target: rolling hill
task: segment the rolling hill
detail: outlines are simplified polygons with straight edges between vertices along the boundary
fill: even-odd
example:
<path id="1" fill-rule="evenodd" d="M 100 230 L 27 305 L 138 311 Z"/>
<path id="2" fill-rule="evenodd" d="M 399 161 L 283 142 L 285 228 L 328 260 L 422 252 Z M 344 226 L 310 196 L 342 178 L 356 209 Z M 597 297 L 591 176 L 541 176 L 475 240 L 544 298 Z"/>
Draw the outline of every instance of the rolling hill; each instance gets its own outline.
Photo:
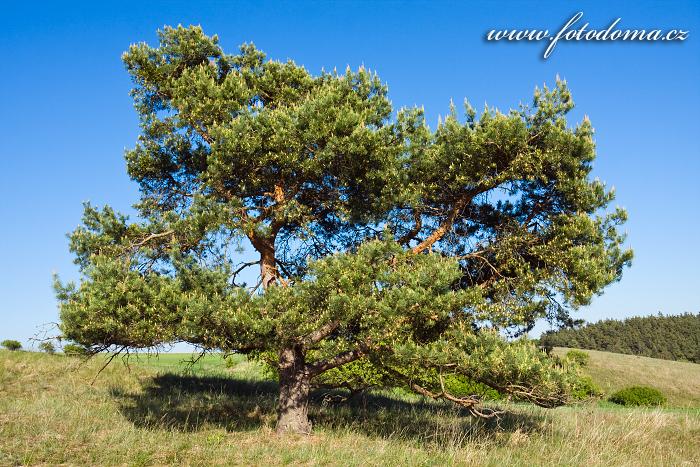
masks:
<path id="1" fill-rule="evenodd" d="M 590 361 L 583 371 L 590 376 L 597 385 L 608 395 L 627 386 L 639 385 L 655 387 L 666 395 L 669 407 L 700 407 L 700 364 L 667 360 L 592 350 L 584 350 L 590 357 Z M 559 356 L 564 356 L 569 348 L 555 348 L 554 353 Z"/>

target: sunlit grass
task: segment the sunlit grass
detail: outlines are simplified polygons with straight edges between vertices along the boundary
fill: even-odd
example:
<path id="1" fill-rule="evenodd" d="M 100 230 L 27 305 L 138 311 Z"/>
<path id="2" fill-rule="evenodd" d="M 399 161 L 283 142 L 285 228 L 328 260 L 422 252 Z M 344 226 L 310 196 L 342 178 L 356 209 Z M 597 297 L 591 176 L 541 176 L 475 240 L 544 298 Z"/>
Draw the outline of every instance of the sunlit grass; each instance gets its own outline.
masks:
<path id="1" fill-rule="evenodd" d="M 315 393 L 311 411 L 315 431 L 312 436 L 280 438 L 274 435 L 276 384 L 262 378 L 259 368 L 239 357 L 230 365 L 214 354 L 196 371 L 182 366 L 183 355 L 161 355 L 158 360 L 132 360 L 129 369 L 120 364 L 111 365 L 91 384 L 101 364 L 97 360 L 83 364 L 75 358 L 23 352 L 0 352 L 0 465 L 19 464 L 160 465 L 164 464 L 273 465 L 285 464 L 358 465 L 699 465 L 700 415 L 697 410 L 625 409 L 588 405 L 547 410 L 525 405 L 505 406 L 510 412 L 499 421 L 477 421 L 450 405 L 433 402 L 397 391 L 376 393 L 341 404 L 324 402 L 324 393 Z"/>
<path id="2" fill-rule="evenodd" d="M 626 387 L 633 386 L 651 386 L 661 391 L 668 398 L 668 407 L 687 408 L 700 408 L 700 364 L 659 359 L 599 351 L 585 350 L 590 356 L 590 360 L 587 366 L 583 369 L 604 392 L 606 396 Z M 562 348 L 554 348 L 555 355 L 564 356 L 569 349 Z"/>

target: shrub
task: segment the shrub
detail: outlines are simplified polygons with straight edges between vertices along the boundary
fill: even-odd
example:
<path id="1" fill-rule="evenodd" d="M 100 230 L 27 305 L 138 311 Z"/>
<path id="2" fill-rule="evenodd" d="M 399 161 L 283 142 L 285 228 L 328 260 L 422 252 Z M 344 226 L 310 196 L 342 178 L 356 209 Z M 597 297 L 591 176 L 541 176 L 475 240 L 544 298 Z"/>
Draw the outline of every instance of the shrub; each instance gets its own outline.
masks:
<path id="1" fill-rule="evenodd" d="M 579 350 L 571 350 L 566 353 L 566 360 L 574 363 L 579 366 L 583 367 L 587 366 L 590 359 L 590 355 L 586 352 Z"/>
<path id="2" fill-rule="evenodd" d="M 578 400 L 584 400 L 589 398 L 601 396 L 602 392 L 599 387 L 595 384 L 590 376 L 585 375 L 580 377 L 573 386 L 571 393 L 571 398 Z"/>
<path id="3" fill-rule="evenodd" d="M 80 345 L 76 344 L 67 344 L 63 346 L 63 350 L 64 354 L 72 356 L 84 356 L 88 355 L 89 351 L 84 347 Z"/>
<path id="4" fill-rule="evenodd" d="M 632 387 L 625 388 L 611 395 L 608 401 L 625 406 L 660 406 L 666 403 L 666 397 L 658 390 L 654 388 L 641 386 L 634 386 Z"/>
<path id="5" fill-rule="evenodd" d="M 12 351 L 16 351 L 22 348 L 22 346 L 20 342 L 16 340 L 14 340 L 9 339 L 1 342 L 0 345 L 8 350 Z"/>
<path id="6" fill-rule="evenodd" d="M 49 354 L 54 354 L 56 349 L 54 345 L 50 342 L 42 342 L 38 346 L 40 350 L 45 352 Z"/>
<path id="7" fill-rule="evenodd" d="M 496 390 L 482 383 L 474 381 L 462 376 L 452 375 L 444 378 L 445 387 L 450 394 L 459 397 L 467 397 L 475 394 L 484 400 L 501 400 L 505 396 Z"/>

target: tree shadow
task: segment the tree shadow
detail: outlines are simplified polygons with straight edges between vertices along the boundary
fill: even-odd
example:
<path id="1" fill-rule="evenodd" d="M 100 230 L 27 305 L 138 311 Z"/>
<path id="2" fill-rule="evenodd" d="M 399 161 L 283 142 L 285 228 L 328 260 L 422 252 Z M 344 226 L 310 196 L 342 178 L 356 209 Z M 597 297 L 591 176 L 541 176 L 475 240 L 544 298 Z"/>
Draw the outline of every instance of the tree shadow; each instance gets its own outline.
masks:
<path id="1" fill-rule="evenodd" d="M 510 434 L 524 435 L 545 430 L 546 420 L 543 414 L 529 411 L 507 411 L 498 418 L 486 419 L 475 418 L 466 411 L 452 404 L 418 399 L 410 400 L 389 394 L 367 393 L 353 397 L 342 391 L 319 390 L 312 393 L 309 413 L 315 429 L 361 433 L 374 437 L 395 438 L 439 445 L 460 445 L 471 439 L 503 441 L 507 442 Z M 164 374 L 144 381 L 141 391 L 131 393 L 114 386 L 110 392 L 117 402 L 122 415 L 138 427 L 196 431 L 208 426 L 216 426 L 231 431 L 251 431 L 264 426 L 273 427 L 275 422 L 278 385 L 272 381 L 258 381 L 221 376 L 198 376 L 171 374 Z"/>
<path id="2" fill-rule="evenodd" d="M 541 413 L 527 413 L 531 411 L 506 409 L 497 417 L 485 419 L 473 416 L 468 410 L 452 403 L 416 397 L 407 400 L 390 394 L 368 393 L 349 399 L 345 403 L 331 404 L 317 403 L 320 398 L 318 394 L 314 398 L 316 402 L 310 411 L 315 426 L 338 431 L 352 431 L 383 438 L 397 438 L 442 446 L 449 445 L 453 446 L 462 445 L 471 440 L 505 442 L 509 442 L 511 434 L 515 433 L 519 436 L 526 436 L 531 433 L 546 431 L 547 418 Z"/>
<path id="3" fill-rule="evenodd" d="M 154 428 L 173 428 L 184 431 L 196 431 L 205 425 L 215 425 L 230 431 L 243 431 L 257 429 L 266 422 L 266 416 L 275 412 L 278 385 L 271 381 L 256 381 L 218 376 L 198 376 L 174 374 L 162 374 L 142 382 L 142 391 L 135 393 L 126 392 L 117 387 L 110 388 L 110 393 L 118 402 L 120 412 L 136 426 Z"/>

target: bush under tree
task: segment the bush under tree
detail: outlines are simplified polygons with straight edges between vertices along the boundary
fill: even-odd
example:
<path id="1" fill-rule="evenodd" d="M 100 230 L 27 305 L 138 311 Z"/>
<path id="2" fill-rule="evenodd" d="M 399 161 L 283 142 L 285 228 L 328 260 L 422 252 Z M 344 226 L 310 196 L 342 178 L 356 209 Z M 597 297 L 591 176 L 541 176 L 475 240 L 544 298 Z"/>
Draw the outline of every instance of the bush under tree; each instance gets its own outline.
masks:
<path id="1" fill-rule="evenodd" d="M 537 319 L 567 320 L 570 310 L 587 303 L 608 284 L 618 280 L 631 258 L 616 227 L 625 220 L 624 210 L 605 211 L 614 194 L 589 176 L 595 153 L 592 127 L 587 119 L 571 129 L 565 117 L 574 105 L 565 81 L 536 91 L 532 105 L 504 114 L 488 106 L 479 116 L 467 103 L 462 117 L 454 107 L 435 130 L 429 127 L 420 108 L 403 109 L 394 115 L 385 84 L 366 68 L 313 75 L 293 62 L 270 61 L 250 43 L 229 55 L 198 27 L 162 29 L 158 47 L 135 44 L 122 56 L 134 83 L 133 94 L 143 130 L 135 148 L 126 152 L 128 173 L 140 186 L 139 219 L 135 222 L 109 208 L 85 207 L 83 224 L 72 233 L 70 246 L 84 277 L 79 285 L 56 282 L 63 335 L 95 352 L 149 347 L 184 341 L 209 350 L 246 354 L 268 362 L 280 380 L 277 432 L 309 432 L 308 399 L 312 386 L 401 386 L 428 397 L 453 401 L 481 415 L 478 397 L 455 396 L 444 383 L 457 376 L 547 407 L 565 404 L 575 374 L 557 365 L 528 341 L 503 339 L 504 330 L 515 335 L 531 328 Z M 258 281 L 242 284 L 239 272 L 249 265 L 259 267 Z M 251 247 L 257 258 L 251 261 L 236 252 L 239 247 Z"/>
<path id="2" fill-rule="evenodd" d="M 599 386 L 595 384 L 591 377 L 587 375 L 581 375 L 573 385 L 571 393 L 572 398 L 578 400 L 585 400 L 602 396 L 603 393 Z"/>
<path id="3" fill-rule="evenodd" d="M 566 360 L 575 364 L 581 367 L 587 366 L 590 360 L 590 355 L 583 351 L 574 349 L 568 351 L 565 356 Z"/>

